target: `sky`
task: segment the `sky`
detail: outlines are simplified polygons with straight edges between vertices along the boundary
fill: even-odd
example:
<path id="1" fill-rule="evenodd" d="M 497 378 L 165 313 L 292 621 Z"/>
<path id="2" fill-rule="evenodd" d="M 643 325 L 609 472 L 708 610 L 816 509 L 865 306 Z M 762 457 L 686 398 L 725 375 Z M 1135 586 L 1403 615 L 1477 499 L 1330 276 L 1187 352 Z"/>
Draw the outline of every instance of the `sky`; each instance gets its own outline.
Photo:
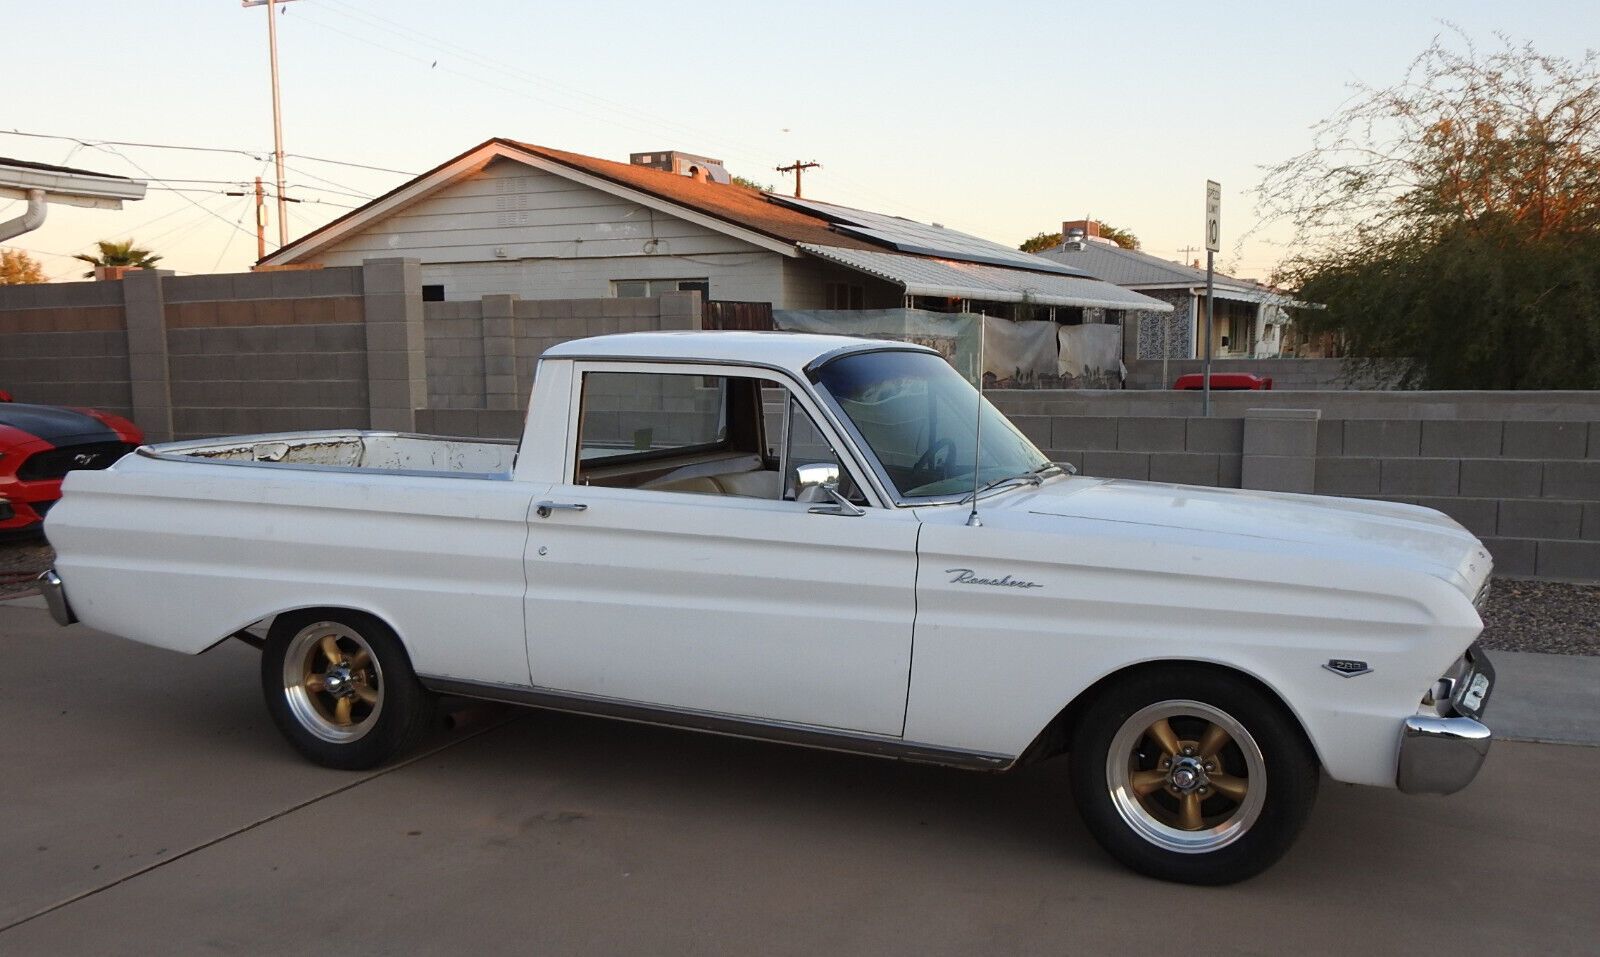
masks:
<path id="1" fill-rule="evenodd" d="M 1552 55 L 1577 58 L 1600 41 L 1600 5 L 1592 1 L 1352 0 L 1337 4 L 1253 3 L 880 2 L 875 0 L 726 4 L 376 0 L 291 0 L 277 7 L 279 57 L 290 240 L 495 135 L 624 162 L 630 152 L 677 149 L 723 159 L 731 172 L 790 192 L 793 179 L 774 168 L 800 160 L 822 164 L 804 175 L 806 197 L 936 223 L 1014 246 L 1069 219 L 1094 218 L 1136 233 L 1148 253 L 1180 261 L 1204 257 L 1205 180 L 1223 184 L 1221 269 L 1241 277 L 1268 278 L 1289 237 L 1284 224 L 1259 221 L 1254 193 L 1265 167 L 1308 149 L 1313 125 L 1349 100 L 1353 83 L 1389 86 L 1438 34 L 1459 49 L 1455 29 L 1486 50 L 1500 33 Z M 74 280 L 85 266 L 69 258 L 103 240 L 133 239 L 181 274 L 244 271 L 257 259 L 253 199 L 242 195 L 259 175 L 273 191 L 267 10 L 230 0 L 87 0 L 26 4 L 12 0 L 1 39 L 9 83 L 0 122 L 0 156 L 145 179 L 147 197 L 114 212 L 52 205 L 44 227 L 6 242 L 38 258 L 51 280 Z M 0 221 L 22 214 L 25 204 L 0 200 Z M 277 247 L 276 210 L 269 201 L 268 253 Z"/>

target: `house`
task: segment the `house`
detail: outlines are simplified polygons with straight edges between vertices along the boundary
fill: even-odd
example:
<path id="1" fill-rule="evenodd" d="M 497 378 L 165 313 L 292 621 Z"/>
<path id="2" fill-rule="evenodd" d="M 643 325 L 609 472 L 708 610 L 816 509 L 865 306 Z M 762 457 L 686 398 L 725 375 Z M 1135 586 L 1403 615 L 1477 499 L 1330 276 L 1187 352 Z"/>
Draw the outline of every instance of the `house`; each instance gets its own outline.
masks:
<path id="1" fill-rule="evenodd" d="M 1135 249 L 1125 249 L 1099 235 L 1099 223 L 1079 220 L 1062 223 L 1063 245 L 1033 254 L 1171 305 L 1171 313 L 1137 312 L 1126 325 L 1125 355 L 1136 359 L 1197 358 L 1205 354 L 1200 331 L 1205 324 L 1206 270 L 1166 260 Z M 1283 354 L 1284 334 L 1289 321 L 1287 309 L 1294 301 L 1280 292 L 1255 282 L 1214 273 L 1212 286 L 1217 321 L 1212 326 L 1212 355 L 1225 358 L 1275 357 Z"/>
<path id="2" fill-rule="evenodd" d="M 372 258 L 402 256 L 420 259 L 425 300 L 470 300 L 499 293 L 540 300 L 654 296 L 666 291 L 699 290 L 703 301 L 755 303 L 788 310 L 919 309 L 940 312 L 979 312 L 1006 318 L 1080 321 L 1085 309 L 1157 314 L 1171 308 L 1163 301 L 1092 277 L 1081 269 L 932 224 L 768 193 L 731 183 L 720 161 L 675 151 L 633 154 L 629 164 L 498 138 L 486 141 L 261 259 L 262 267 L 355 265 Z"/>

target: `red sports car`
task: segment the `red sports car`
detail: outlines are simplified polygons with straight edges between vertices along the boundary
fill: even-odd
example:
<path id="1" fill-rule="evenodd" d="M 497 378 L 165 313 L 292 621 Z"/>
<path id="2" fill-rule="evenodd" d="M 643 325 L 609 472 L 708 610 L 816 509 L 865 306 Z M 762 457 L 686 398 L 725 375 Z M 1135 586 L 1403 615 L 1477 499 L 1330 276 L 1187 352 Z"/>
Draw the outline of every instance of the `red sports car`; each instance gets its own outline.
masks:
<path id="1" fill-rule="evenodd" d="M 143 433 L 135 424 L 123 418 L 97 410 L 34 405 L 10 402 L 8 395 L 0 391 L 0 504 L 0 533 L 37 529 L 49 507 L 59 499 L 62 478 L 69 470 L 106 467 L 143 442 Z"/>

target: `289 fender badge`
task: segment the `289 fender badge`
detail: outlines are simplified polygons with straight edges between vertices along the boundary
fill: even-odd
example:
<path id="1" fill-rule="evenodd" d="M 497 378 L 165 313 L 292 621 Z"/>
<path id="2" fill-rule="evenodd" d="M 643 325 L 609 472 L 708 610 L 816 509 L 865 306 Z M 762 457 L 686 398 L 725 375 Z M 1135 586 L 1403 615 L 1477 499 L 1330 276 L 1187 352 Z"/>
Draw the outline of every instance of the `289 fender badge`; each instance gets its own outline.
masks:
<path id="1" fill-rule="evenodd" d="M 1343 677 L 1353 677 L 1373 672 L 1365 661 L 1346 659 L 1331 659 L 1321 667 Z"/>

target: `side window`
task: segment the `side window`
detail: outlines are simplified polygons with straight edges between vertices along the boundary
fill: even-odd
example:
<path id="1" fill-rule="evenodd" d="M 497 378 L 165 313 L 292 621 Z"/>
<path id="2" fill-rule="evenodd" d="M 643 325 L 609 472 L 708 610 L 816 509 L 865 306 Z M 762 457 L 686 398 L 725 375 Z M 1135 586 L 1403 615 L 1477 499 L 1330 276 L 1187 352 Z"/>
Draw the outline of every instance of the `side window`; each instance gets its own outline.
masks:
<path id="1" fill-rule="evenodd" d="M 778 499 L 781 489 L 777 462 L 764 447 L 762 388 L 773 384 L 751 377 L 638 371 L 634 372 L 586 372 L 582 376 L 575 483 L 642 490 Z"/>

